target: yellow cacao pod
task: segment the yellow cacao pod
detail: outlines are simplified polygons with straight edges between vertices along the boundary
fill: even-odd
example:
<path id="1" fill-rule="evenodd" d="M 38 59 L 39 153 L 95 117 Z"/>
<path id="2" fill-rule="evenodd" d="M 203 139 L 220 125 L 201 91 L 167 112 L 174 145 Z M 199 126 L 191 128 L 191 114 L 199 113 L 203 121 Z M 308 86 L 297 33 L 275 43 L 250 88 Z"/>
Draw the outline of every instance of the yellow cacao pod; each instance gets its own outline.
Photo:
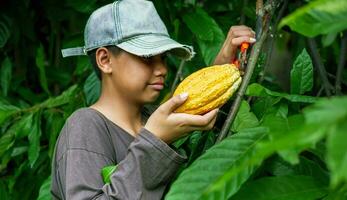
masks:
<path id="1" fill-rule="evenodd" d="M 240 72 L 236 66 L 232 64 L 225 64 L 223 65 L 216 65 L 204 68 L 193 73 L 184 79 L 177 87 L 173 95 L 174 96 L 186 92 L 189 94 L 188 99 L 179 107 L 174 111 L 179 113 L 200 114 L 206 113 L 225 104 L 228 100 L 238 88 L 241 82 Z"/>

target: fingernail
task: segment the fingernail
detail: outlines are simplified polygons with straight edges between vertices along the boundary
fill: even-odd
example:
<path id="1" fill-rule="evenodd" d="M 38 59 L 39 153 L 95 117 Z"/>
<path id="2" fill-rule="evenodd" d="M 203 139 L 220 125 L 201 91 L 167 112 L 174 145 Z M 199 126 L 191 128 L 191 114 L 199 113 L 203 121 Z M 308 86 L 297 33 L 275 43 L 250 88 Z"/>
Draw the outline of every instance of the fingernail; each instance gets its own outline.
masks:
<path id="1" fill-rule="evenodd" d="M 186 92 L 182 93 L 181 92 L 180 97 L 183 101 L 184 100 L 188 97 L 188 93 Z"/>
<path id="2" fill-rule="evenodd" d="M 252 43 L 257 41 L 255 40 L 257 39 L 253 38 L 248 39 L 251 41 L 249 42 L 253 42 Z"/>

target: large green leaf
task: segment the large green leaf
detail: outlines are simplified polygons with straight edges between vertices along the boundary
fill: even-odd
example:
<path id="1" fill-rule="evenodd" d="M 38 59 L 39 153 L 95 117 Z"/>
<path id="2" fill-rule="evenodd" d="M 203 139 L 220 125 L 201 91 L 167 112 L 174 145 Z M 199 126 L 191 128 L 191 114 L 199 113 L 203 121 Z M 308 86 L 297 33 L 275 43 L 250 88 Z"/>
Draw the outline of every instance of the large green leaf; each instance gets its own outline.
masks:
<path id="1" fill-rule="evenodd" d="M 56 97 L 52 97 L 48 99 L 42 103 L 41 102 L 41 106 L 49 108 L 57 107 L 65 104 L 69 103 L 74 100 L 75 97 L 79 90 L 77 85 L 74 85 L 72 86 L 66 90 L 60 95 Z"/>
<path id="2" fill-rule="evenodd" d="M 266 137 L 267 128 L 257 127 L 258 128 L 246 129 L 238 133 L 227 138 L 220 143 L 210 148 L 207 152 L 197 159 L 195 161 L 191 166 L 184 170 L 173 184 L 169 192 L 166 197 L 166 199 L 188 199 L 192 200 L 197 199 L 209 199 L 211 196 L 216 195 L 220 197 L 216 199 L 226 199 L 225 197 L 229 196 L 237 191 L 241 184 L 246 181 L 255 169 L 255 165 L 244 167 L 239 173 L 235 173 L 233 177 L 228 177 L 228 179 L 223 178 L 223 176 L 226 172 L 231 171 L 238 167 L 246 160 L 254 154 L 255 145 Z"/>
<path id="3" fill-rule="evenodd" d="M 101 83 L 96 74 L 94 73 L 96 72 L 92 72 L 85 81 L 83 90 L 86 97 L 87 105 L 90 105 L 97 101 L 101 93 Z"/>
<path id="4" fill-rule="evenodd" d="M 246 101 L 242 101 L 241 105 L 234 121 L 232 125 L 232 131 L 237 132 L 243 129 L 247 128 L 251 128 L 255 127 L 259 125 L 259 122 L 257 118 L 254 114 L 255 113 L 250 112 L 250 107 L 248 103 Z"/>
<path id="5" fill-rule="evenodd" d="M 40 188 L 39 195 L 37 199 L 38 200 L 50 200 L 52 199 L 50 191 L 51 183 L 51 176 L 49 176 L 43 183 Z"/>
<path id="6" fill-rule="evenodd" d="M 313 86 L 313 67 L 311 58 L 307 52 L 304 48 L 300 55 L 298 55 L 298 56 L 294 62 L 291 72 L 291 93 L 294 94 L 303 94 L 311 90 Z"/>
<path id="7" fill-rule="evenodd" d="M 267 177 L 256 180 L 245 184 L 236 195 L 232 197 L 231 200 L 290 200 L 315 200 L 320 198 L 327 194 L 327 186 L 318 181 L 314 177 L 308 176 L 280 176 L 278 177 Z"/>
<path id="8" fill-rule="evenodd" d="M 284 98 L 292 102 L 312 103 L 313 103 L 320 98 L 310 96 L 300 95 L 283 93 L 274 91 L 272 91 L 257 83 L 252 83 L 254 84 L 249 85 L 246 91 L 246 95 L 252 96 L 265 97 L 269 96 L 278 97 Z"/>
<path id="9" fill-rule="evenodd" d="M 39 79 L 41 87 L 42 87 L 47 94 L 50 94 L 50 92 L 48 88 L 48 84 L 46 74 L 45 63 L 46 63 L 44 50 L 42 45 L 40 45 L 37 50 L 36 55 L 36 66 L 38 67 L 39 71 Z"/>
<path id="10" fill-rule="evenodd" d="M 339 183 L 343 182 L 347 183 L 347 150 L 346 146 L 347 136 L 347 115 L 346 118 L 341 123 L 334 127 L 333 126 L 329 135 L 328 134 L 327 145 L 327 164 L 331 172 L 331 183 L 335 188 Z"/>
<path id="11" fill-rule="evenodd" d="M 300 156 L 300 160 L 299 164 L 296 165 L 292 165 L 281 158 L 280 157 L 276 157 L 269 162 L 267 162 L 266 169 L 267 172 L 274 176 L 300 175 L 311 176 L 315 178 L 316 180 L 321 182 L 326 185 L 328 185 L 329 181 L 329 175 L 328 171 L 322 168 L 319 164 L 319 163 L 308 159 L 303 156 Z"/>
<path id="12" fill-rule="evenodd" d="M 188 27 L 194 34 L 197 38 L 197 42 L 199 46 L 206 65 L 211 65 L 219 51 L 220 48 L 223 42 L 225 37 L 222 31 L 214 19 L 209 16 L 204 10 L 200 8 L 196 8 L 194 12 L 183 15 L 183 20 Z"/>
<path id="13" fill-rule="evenodd" d="M 29 145 L 28 153 L 29 163 L 32 168 L 39 156 L 41 146 L 40 148 L 41 127 L 41 113 L 40 111 L 34 114 L 32 126 L 28 135 Z"/>
<path id="14" fill-rule="evenodd" d="M 340 97 L 328 98 L 322 99 L 313 105 L 309 107 L 304 109 L 304 112 L 305 118 L 309 124 L 316 124 L 319 126 L 334 124 L 339 121 L 341 120 L 345 120 L 345 119 L 347 115 L 347 96 L 343 96 L 345 97 Z"/>
<path id="15" fill-rule="evenodd" d="M 321 34 L 325 34 L 339 32 L 347 28 L 347 22 L 346 18 L 347 14 L 347 1 L 343 0 L 315 0 L 317 1 L 312 1 L 306 5 L 298 9 L 292 13 L 281 20 L 279 27 L 280 28 L 287 25 L 293 30 L 299 33 L 309 37 L 313 37 Z"/>
<path id="16" fill-rule="evenodd" d="M 0 73 L 0 82 L 2 90 L 2 94 L 5 96 L 7 96 L 10 85 L 10 84 L 12 77 L 12 64 L 9 58 L 10 57 L 6 57 L 1 66 Z"/>

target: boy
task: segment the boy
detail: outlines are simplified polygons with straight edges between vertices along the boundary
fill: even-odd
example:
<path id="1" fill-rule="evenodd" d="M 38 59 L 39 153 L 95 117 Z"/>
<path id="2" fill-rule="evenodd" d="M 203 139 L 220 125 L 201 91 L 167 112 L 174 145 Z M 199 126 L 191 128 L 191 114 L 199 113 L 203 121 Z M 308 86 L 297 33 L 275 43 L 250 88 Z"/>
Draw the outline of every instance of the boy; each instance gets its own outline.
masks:
<path id="1" fill-rule="evenodd" d="M 170 148 L 169 144 L 175 140 L 193 130 L 207 130 L 212 128 L 216 120 L 217 108 L 204 115 L 192 115 L 172 112 L 184 102 L 189 94 L 183 94 L 173 97 L 163 104 L 151 115 L 147 121 L 141 115 L 141 110 L 145 104 L 155 101 L 163 85 L 167 70 L 162 57 L 166 53 L 170 53 L 184 59 L 189 59 L 194 55 L 193 48 L 180 44 L 170 38 L 164 25 L 151 2 L 142 0 L 122 0 L 97 9 L 90 17 L 85 28 L 85 46 L 63 50 L 63 56 L 89 55 L 93 64 L 97 68 L 102 84 L 102 91 L 99 100 L 90 107 L 77 110 L 69 117 L 60 133 L 56 146 L 53 162 L 51 193 L 54 199 L 148 199 L 153 200 L 162 198 L 166 185 L 175 174 L 181 164 L 186 161 L 186 157 L 180 155 Z M 227 38 L 214 64 L 228 63 L 234 56 L 237 46 L 244 42 L 254 43 L 254 32 L 249 28 L 244 26 L 232 27 Z M 110 184 L 104 184 L 100 173 L 103 167 L 118 164 L 117 170 L 111 176 Z"/>

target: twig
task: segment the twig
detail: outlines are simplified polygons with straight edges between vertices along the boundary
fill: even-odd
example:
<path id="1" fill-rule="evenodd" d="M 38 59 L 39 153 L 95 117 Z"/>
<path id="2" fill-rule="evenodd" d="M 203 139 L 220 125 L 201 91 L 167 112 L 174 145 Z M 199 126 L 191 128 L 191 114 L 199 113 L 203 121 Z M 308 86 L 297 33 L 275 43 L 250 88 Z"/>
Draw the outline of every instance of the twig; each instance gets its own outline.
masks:
<path id="1" fill-rule="evenodd" d="M 325 87 L 321 86 L 317 94 L 317 97 L 320 97 L 322 92 L 323 92 L 324 88 Z"/>
<path id="2" fill-rule="evenodd" d="M 244 9 L 247 5 L 248 4 L 248 0 L 244 0 L 243 3 L 242 12 L 240 18 L 240 24 L 244 24 L 245 22 L 246 15 L 245 14 Z"/>
<path id="3" fill-rule="evenodd" d="M 327 73 L 328 77 L 335 80 L 336 82 L 336 76 L 330 73 Z M 344 85 L 347 86 L 347 82 L 343 80 L 339 80 L 342 82 L 340 83 Z"/>
<path id="4" fill-rule="evenodd" d="M 266 57 L 262 75 L 260 77 L 258 82 L 261 83 L 263 82 L 265 75 L 265 70 L 268 65 L 269 65 L 271 60 L 272 54 L 275 38 L 275 36 L 277 32 L 277 28 L 278 24 L 282 18 L 287 7 L 289 2 L 289 0 L 284 0 L 283 4 L 281 8 L 271 29 L 270 38 L 268 40 L 268 49 Z M 271 37 L 272 34 L 273 37 Z"/>
<path id="5" fill-rule="evenodd" d="M 343 36 L 341 40 L 341 43 L 340 52 L 338 66 L 337 65 L 336 79 L 335 84 L 336 94 L 340 95 L 342 94 L 341 89 L 341 84 L 343 68 L 344 68 L 346 61 L 347 43 L 347 31 L 345 31 L 344 33 L 343 31 Z"/>
<path id="6" fill-rule="evenodd" d="M 313 64 L 318 70 L 318 72 L 321 78 L 324 89 L 325 92 L 327 96 L 331 96 L 332 94 L 331 90 L 333 87 L 329 81 L 327 77 L 327 73 L 325 69 L 324 65 L 319 54 L 315 40 L 312 38 L 307 38 L 307 43 L 309 52 L 311 56 L 313 63 Z"/>
<path id="7" fill-rule="evenodd" d="M 260 39 L 255 44 L 252 49 L 249 60 L 247 65 L 246 72 L 244 76 L 239 90 L 238 90 L 236 98 L 233 103 L 230 111 L 225 122 L 224 123 L 221 131 L 216 141 L 216 143 L 218 143 L 224 139 L 227 135 L 229 131 L 230 125 L 234 120 L 235 118 L 241 103 L 243 96 L 244 95 L 250 80 L 253 72 L 262 47 L 265 40 L 267 38 L 270 20 L 272 16 L 272 10 L 270 10 L 270 12 L 266 14 L 265 18 L 264 19 L 265 25 L 261 30 L 260 35 Z M 275 6 L 273 6 L 272 9 L 275 9 Z M 267 4 L 270 5 L 274 5 L 272 4 Z M 273 1 L 268 1 L 271 2 Z"/>
<path id="8" fill-rule="evenodd" d="M 264 11 L 263 0 L 257 0 L 256 3 L 256 17 L 257 15 L 256 22 L 256 39 L 258 40 L 260 37 L 260 33 L 262 32 L 263 24 Z"/>
<path id="9" fill-rule="evenodd" d="M 182 73 L 183 67 L 185 63 L 185 60 L 182 59 L 180 64 L 179 67 L 179 68 L 176 74 L 175 79 L 171 88 L 170 94 L 170 98 L 173 95 L 174 91 L 176 88 L 180 78 L 182 77 Z"/>

